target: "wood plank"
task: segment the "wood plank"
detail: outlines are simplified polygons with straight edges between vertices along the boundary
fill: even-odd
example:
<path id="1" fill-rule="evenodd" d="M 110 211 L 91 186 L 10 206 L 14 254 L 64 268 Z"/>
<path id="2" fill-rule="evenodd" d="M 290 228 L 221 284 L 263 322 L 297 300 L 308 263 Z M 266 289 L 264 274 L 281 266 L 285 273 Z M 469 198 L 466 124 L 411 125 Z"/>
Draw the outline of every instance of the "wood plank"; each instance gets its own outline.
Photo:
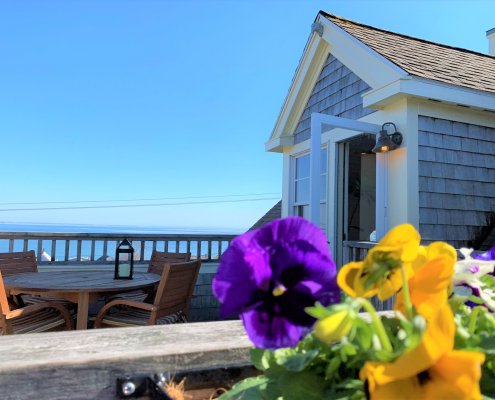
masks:
<path id="1" fill-rule="evenodd" d="M 185 371 L 190 370 L 235 367 L 250 365 L 249 350 L 251 345 L 239 320 L 216 322 L 180 324 L 175 325 L 132 328 L 122 328 L 79 331 L 42 333 L 34 335 L 22 335 L 6 337 L 0 337 L 0 385 L 2 398 L 23 399 L 32 398 L 41 399 L 114 399 L 116 395 L 116 379 L 127 375 Z M 5 397 L 5 393 L 9 393 L 11 397 Z"/>

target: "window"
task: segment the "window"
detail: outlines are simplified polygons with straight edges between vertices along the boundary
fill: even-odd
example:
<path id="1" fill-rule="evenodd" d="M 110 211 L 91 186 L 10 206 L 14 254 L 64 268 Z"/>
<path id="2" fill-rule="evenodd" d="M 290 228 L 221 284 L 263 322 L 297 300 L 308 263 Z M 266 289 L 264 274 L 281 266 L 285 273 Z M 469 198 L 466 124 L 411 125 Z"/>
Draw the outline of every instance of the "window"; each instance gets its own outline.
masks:
<path id="1" fill-rule="evenodd" d="M 310 185 L 310 154 L 306 154 L 294 158 L 293 167 L 294 165 L 293 176 L 294 183 L 293 186 L 292 203 L 293 205 L 292 214 L 309 219 Z M 327 184 L 327 148 L 321 149 L 320 176 L 319 184 L 320 186 L 320 227 L 326 231 L 326 206 Z"/>

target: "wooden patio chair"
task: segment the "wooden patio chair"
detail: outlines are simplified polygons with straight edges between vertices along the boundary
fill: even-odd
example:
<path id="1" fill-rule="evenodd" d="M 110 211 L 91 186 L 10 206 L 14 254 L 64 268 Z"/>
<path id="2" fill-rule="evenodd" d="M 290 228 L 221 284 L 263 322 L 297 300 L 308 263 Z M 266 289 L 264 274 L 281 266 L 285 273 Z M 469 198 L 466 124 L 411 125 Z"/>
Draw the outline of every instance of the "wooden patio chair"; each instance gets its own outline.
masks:
<path id="1" fill-rule="evenodd" d="M 4 276 L 8 276 L 16 274 L 38 272 L 38 269 L 36 257 L 34 250 L 22 252 L 0 253 L 0 271 Z M 70 308 L 74 308 L 73 304 L 66 300 L 58 298 L 41 296 L 25 295 L 19 295 L 15 296 L 9 296 L 8 298 L 10 306 L 14 308 L 22 307 L 26 304 L 31 304 L 47 302 L 55 302 L 63 304 Z"/>
<path id="2" fill-rule="evenodd" d="M 152 303 L 121 299 L 112 300 L 102 308 L 95 319 L 95 328 L 100 328 L 106 326 L 118 327 L 167 324 L 187 322 L 191 300 L 201 264 L 201 260 L 196 260 L 183 263 L 172 264 L 164 262 L 159 285 Z"/>
<path id="3" fill-rule="evenodd" d="M 64 306 L 59 303 L 46 302 L 35 304 L 12 310 L 9 304 L 3 280 L 2 274 L 0 271 L 0 335 L 42 332 L 50 330 L 72 330 L 72 321 L 70 313 Z"/>
<path id="4" fill-rule="evenodd" d="M 191 253 L 189 252 L 182 253 L 178 252 L 162 252 L 154 250 L 152 254 L 147 272 L 161 275 L 165 263 L 180 263 L 190 261 Z M 106 297 L 105 300 L 106 303 L 113 300 L 120 299 L 139 301 L 145 301 L 152 302 L 156 289 L 157 288 L 152 288 L 148 291 L 140 290 L 135 290 L 127 292 L 114 294 Z"/>
<path id="5" fill-rule="evenodd" d="M 0 271 L 4 276 L 8 276 L 25 273 L 36 272 L 38 271 L 36 258 L 34 250 L 29 251 L 5 253 L 0 253 Z M 24 304 L 24 300 L 21 295 L 13 296 L 8 295 L 8 300 L 10 307 L 15 308 L 22 307 Z"/>

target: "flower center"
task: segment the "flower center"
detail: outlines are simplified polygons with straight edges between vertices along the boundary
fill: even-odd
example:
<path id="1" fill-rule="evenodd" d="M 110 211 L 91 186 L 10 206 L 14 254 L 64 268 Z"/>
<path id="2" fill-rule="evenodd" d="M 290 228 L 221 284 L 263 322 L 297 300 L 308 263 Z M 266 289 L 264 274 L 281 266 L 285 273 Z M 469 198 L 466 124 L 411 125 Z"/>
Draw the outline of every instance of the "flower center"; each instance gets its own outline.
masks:
<path id="1" fill-rule="evenodd" d="M 272 293 L 274 297 L 276 297 L 280 296 L 286 292 L 287 290 L 287 289 L 283 284 L 279 284 L 273 289 Z"/>

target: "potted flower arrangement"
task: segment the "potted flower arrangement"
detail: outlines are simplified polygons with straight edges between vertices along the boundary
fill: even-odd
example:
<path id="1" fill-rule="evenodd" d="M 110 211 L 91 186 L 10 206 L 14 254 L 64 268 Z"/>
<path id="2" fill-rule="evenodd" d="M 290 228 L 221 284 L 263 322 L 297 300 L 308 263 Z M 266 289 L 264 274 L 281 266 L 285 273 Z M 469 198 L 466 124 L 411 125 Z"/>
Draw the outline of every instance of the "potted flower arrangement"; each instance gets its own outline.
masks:
<path id="1" fill-rule="evenodd" d="M 260 375 L 243 380 L 232 387 L 221 399 L 477 399 L 495 397 L 495 309 L 495 249 L 474 257 L 469 250 L 462 249 L 463 259 L 458 262 L 456 250 L 445 242 L 436 242 L 422 247 L 419 233 L 409 224 L 401 225 L 391 230 L 366 256 L 364 260 L 345 265 L 338 272 L 329 252 L 326 237 L 318 227 L 299 217 L 289 217 L 274 221 L 257 230 L 238 236 L 224 254 L 213 284 L 213 291 L 221 303 L 221 313 L 224 317 L 239 314 L 248 336 L 255 346 L 251 353 L 253 365 L 260 370 Z M 381 300 L 395 298 L 394 310 L 378 313 L 369 299 L 374 296 Z"/>

